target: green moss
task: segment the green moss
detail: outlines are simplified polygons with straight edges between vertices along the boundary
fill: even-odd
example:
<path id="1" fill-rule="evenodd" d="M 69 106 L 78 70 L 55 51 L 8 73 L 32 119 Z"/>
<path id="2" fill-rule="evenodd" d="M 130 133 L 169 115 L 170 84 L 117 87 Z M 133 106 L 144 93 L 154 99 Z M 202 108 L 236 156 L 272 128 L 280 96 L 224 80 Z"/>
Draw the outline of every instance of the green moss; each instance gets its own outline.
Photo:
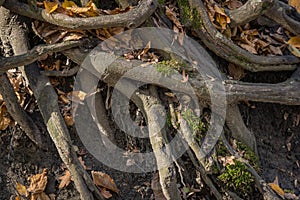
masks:
<path id="1" fill-rule="evenodd" d="M 195 116 L 192 110 L 189 109 L 182 113 L 182 117 L 187 121 L 188 125 L 190 128 L 192 132 L 195 139 L 199 141 L 201 140 L 201 133 L 206 132 L 205 125 L 202 121 L 200 117 Z"/>
<path id="2" fill-rule="evenodd" d="M 188 0 L 178 0 L 178 5 L 181 10 L 182 14 L 182 20 L 183 24 L 187 25 L 191 25 L 194 29 L 199 28 L 202 23 L 203 23 L 201 17 L 200 13 L 198 12 L 196 8 L 191 8 L 189 4 Z"/>
<path id="3" fill-rule="evenodd" d="M 220 175 L 218 177 L 225 185 L 228 189 L 233 191 L 237 194 L 242 197 L 248 197 L 250 196 L 252 192 L 252 188 L 254 185 L 254 178 L 250 172 L 248 172 L 244 164 L 238 161 L 235 161 L 235 164 L 225 166 L 225 171 Z"/>
<path id="4" fill-rule="evenodd" d="M 164 60 L 155 64 L 157 71 L 165 75 L 166 76 L 168 76 L 175 73 L 176 71 L 180 70 L 180 69 L 182 65 L 176 61 L 172 60 Z"/>
<path id="5" fill-rule="evenodd" d="M 158 2 L 160 5 L 164 5 L 165 4 L 165 0 L 158 0 Z"/>
<path id="6" fill-rule="evenodd" d="M 249 147 L 244 144 L 240 142 L 237 142 L 237 146 L 239 150 L 240 151 L 244 151 L 243 158 L 249 161 L 249 164 L 253 166 L 255 170 L 259 171 L 259 159 L 257 155 L 252 151 L 251 151 Z"/>

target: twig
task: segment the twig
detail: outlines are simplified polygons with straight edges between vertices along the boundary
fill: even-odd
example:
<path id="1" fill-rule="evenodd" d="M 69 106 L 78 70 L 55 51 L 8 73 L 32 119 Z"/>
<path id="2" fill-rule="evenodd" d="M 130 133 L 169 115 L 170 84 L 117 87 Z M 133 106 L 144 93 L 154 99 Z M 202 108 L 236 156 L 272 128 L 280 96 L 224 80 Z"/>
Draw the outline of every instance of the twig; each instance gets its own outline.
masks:
<path id="1" fill-rule="evenodd" d="M 77 29 L 94 29 L 110 27 L 120 27 L 135 28 L 142 24 L 155 10 L 157 6 L 157 0 L 145 0 L 141 1 L 139 5 L 134 9 L 125 13 L 118 14 L 114 15 L 103 15 L 95 17 L 83 18 L 70 17 L 64 14 L 54 13 L 56 14 L 49 14 L 43 9 L 37 8 L 37 11 L 35 11 L 26 4 L 20 2 L 16 0 L 8 0 L 4 2 L 3 6 L 8 9 L 20 15 L 39 20 L 49 22 L 49 23 L 68 28 Z"/>

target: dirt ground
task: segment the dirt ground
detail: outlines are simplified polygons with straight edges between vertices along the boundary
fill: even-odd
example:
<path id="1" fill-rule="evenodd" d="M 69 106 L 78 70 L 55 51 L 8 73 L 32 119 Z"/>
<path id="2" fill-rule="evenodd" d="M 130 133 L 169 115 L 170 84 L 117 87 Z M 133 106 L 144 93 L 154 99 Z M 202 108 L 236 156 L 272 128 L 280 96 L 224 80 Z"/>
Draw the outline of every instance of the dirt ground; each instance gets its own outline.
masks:
<path id="1" fill-rule="evenodd" d="M 255 133 L 257 140 L 260 159 L 260 173 L 267 182 L 272 182 L 277 175 L 279 183 L 283 189 L 293 191 L 298 196 L 300 192 L 299 186 L 300 176 L 299 159 L 300 161 L 300 128 L 299 124 L 300 110 L 300 106 L 286 106 L 273 104 L 257 103 L 250 102 L 246 103 L 241 103 L 240 106 L 245 121 L 248 127 Z M 46 194 L 55 194 L 57 200 L 68 199 L 79 199 L 79 194 L 75 189 L 73 183 L 66 187 L 60 190 L 58 189 L 59 177 L 63 175 L 64 171 L 64 166 L 58 155 L 53 144 L 49 137 L 48 142 L 45 146 L 49 150 L 42 150 L 38 149 L 32 144 L 21 130 L 16 126 L 0 133 L 0 199 L 14 199 L 16 192 L 16 181 L 28 186 L 28 176 L 39 173 L 45 168 L 48 168 L 48 182 L 46 190 Z M 114 195 L 112 199 L 149 199 L 153 198 L 153 193 L 151 189 L 151 184 L 152 174 L 132 174 L 120 172 L 109 168 L 103 165 L 86 152 L 74 130 L 71 129 L 72 137 L 74 144 L 79 150 L 84 161 L 88 171 L 93 170 L 97 170 L 102 171 L 110 175 L 115 181 L 120 191 L 119 195 Z M 32 115 L 36 119 L 38 124 L 42 127 L 42 123 L 38 122 L 39 117 L 36 113 Z"/>
<path id="2" fill-rule="evenodd" d="M 296 195 L 300 195 L 300 189 L 299 185 L 300 179 L 300 106 L 287 106 L 283 105 L 249 102 L 241 102 L 240 107 L 245 123 L 255 135 L 257 139 L 258 150 L 260 158 L 260 173 L 267 183 L 273 182 L 276 177 L 278 177 L 279 184 L 284 190 L 293 191 Z M 28 178 L 32 175 L 41 173 L 44 168 L 48 168 L 48 183 L 45 192 L 47 194 L 55 194 L 56 200 L 63 200 L 67 199 L 74 200 L 80 199 L 79 194 L 74 187 L 73 183 L 62 189 L 58 189 L 59 179 L 64 173 L 65 167 L 58 154 L 53 143 L 47 134 L 36 105 L 33 102 L 28 110 L 35 111 L 30 114 L 43 131 L 47 141 L 44 145 L 48 150 L 37 149 L 35 145 L 30 141 L 18 126 L 8 128 L 7 130 L 0 132 L 0 200 L 10 199 L 14 200 L 17 194 L 16 187 L 17 182 L 27 186 L 29 185 Z M 137 200 L 142 199 L 154 199 L 151 184 L 153 173 L 141 174 L 135 174 L 125 173 L 109 168 L 92 157 L 85 149 L 75 131 L 71 126 L 70 131 L 72 140 L 74 145 L 85 164 L 89 173 L 92 170 L 105 172 L 113 178 L 119 190 L 119 195 L 114 194 L 111 199 Z M 265 73 L 262 74 L 248 73 L 243 81 L 274 83 L 284 81 L 290 76 L 290 72 Z M 116 138 L 119 146 L 126 146 L 126 138 L 120 134 Z M 209 193 L 205 194 L 202 192 L 190 199 L 211 199 Z"/>

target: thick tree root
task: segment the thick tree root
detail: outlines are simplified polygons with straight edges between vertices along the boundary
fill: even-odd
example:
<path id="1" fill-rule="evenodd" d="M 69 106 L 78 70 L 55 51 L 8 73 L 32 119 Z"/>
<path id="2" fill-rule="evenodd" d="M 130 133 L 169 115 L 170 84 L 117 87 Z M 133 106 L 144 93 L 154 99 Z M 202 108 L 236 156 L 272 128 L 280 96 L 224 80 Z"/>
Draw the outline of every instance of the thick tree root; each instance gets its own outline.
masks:
<path id="1" fill-rule="evenodd" d="M 165 129 L 161 129 L 161 124 L 158 122 L 163 122 L 166 116 L 162 115 L 163 111 L 163 107 L 160 102 L 154 86 L 150 86 L 150 95 L 142 94 L 137 94 L 140 98 L 143 104 L 144 109 L 146 113 L 148 121 L 150 140 L 156 159 L 157 166 L 159 171 L 159 178 L 163 193 L 166 199 L 171 200 L 180 200 L 181 198 L 179 192 L 177 188 L 176 179 L 176 172 L 172 162 L 172 153 L 166 142 L 166 134 L 164 130 Z"/>

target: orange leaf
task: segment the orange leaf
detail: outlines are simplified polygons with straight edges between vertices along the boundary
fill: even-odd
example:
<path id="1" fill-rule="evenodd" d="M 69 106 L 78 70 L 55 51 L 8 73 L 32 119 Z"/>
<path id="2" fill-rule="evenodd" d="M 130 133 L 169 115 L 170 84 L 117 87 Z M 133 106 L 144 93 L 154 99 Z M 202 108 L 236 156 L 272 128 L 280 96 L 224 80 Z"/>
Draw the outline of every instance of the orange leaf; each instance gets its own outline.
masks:
<path id="1" fill-rule="evenodd" d="M 68 8 L 75 7 L 79 7 L 76 5 L 77 4 L 72 1 L 65 0 L 62 4 L 62 8 L 66 9 Z"/>
<path id="2" fill-rule="evenodd" d="M 52 2 L 44 1 L 44 6 L 47 13 L 49 13 L 49 14 L 54 12 L 58 7 L 58 2 Z"/>
<path id="3" fill-rule="evenodd" d="M 287 43 L 295 47 L 300 48 L 300 37 L 298 36 L 294 36 L 296 37 L 291 37 L 288 41 Z"/>
<path id="4" fill-rule="evenodd" d="M 300 1 L 298 0 L 289 0 L 289 5 L 290 5 L 296 8 L 297 12 L 300 13 Z"/>
<path id="5" fill-rule="evenodd" d="M 16 189 L 20 195 L 28 197 L 27 196 L 29 195 L 27 190 L 26 187 L 18 182 L 17 181 Z"/>
<path id="6" fill-rule="evenodd" d="M 114 181 L 109 175 L 102 172 L 97 171 L 93 171 L 91 172 L 94 184 L 98 186 L 106 188 L 117 193 L 118 193 L 118 189 Z"/>
<path id="7" fill-rule="evenodd" d="M 68 169 L 67 171 L 66 169 L 65 173 L 66 174 L 58 178 L 61 180 L 61 181 L 58 187 L 60 189 L 69 185 L 71 181 L 71 175 Z"/>
<path id="8" fill-rule="evenodd" d="M 281 187 L 277 184 L 273 183 L 269 183 L 268 185 L 270 186 L 272 190 L 276 192 L 279 196 L 284 197 L 284 193 L 285 193 Z"/>

